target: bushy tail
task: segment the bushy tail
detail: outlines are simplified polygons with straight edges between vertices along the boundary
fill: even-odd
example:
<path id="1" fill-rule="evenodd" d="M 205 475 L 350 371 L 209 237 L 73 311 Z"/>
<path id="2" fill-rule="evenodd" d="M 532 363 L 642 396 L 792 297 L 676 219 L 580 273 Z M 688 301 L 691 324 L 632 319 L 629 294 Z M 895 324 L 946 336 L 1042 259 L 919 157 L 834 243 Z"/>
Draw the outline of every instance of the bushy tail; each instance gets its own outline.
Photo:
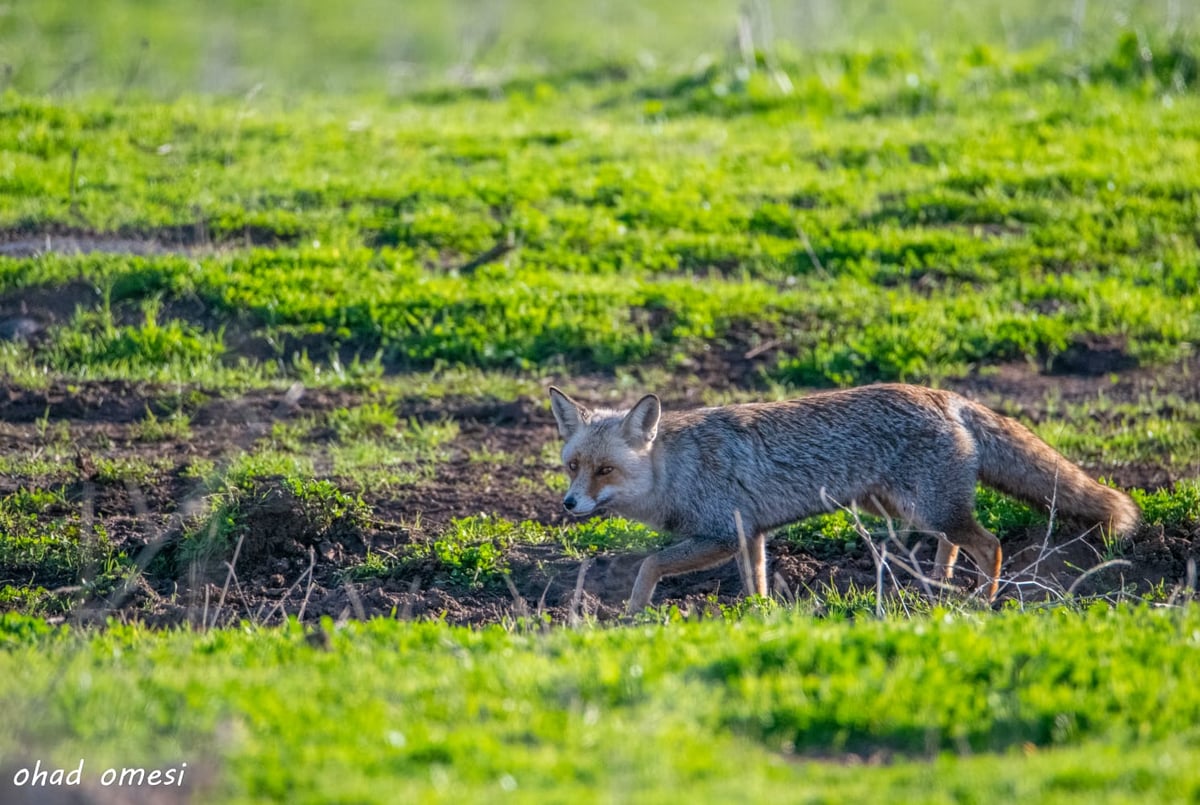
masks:
<path id="1" fill-rule="evenodd" d="M 1059 511 L 1090 523 L 1100 523 L 1111 535 L 1124 536 L 1137 526 L 1142 513 L 1129 495 L 1099 483 L 1020 423 L 970 402 L 960 409 L 960 419 L 976 439 L 981 457 L 980 479 L 983 483 L 1031 503 L 1048 507 L 1053 504 Z"/>

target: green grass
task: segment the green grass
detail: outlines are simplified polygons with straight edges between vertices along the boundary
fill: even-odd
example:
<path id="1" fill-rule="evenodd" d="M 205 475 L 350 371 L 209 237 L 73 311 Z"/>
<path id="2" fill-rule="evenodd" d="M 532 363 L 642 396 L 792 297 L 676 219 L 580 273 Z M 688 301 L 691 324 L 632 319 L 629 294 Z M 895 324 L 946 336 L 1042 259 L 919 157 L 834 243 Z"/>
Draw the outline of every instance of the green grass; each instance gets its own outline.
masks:
<path id="1" fill-rule="evenodd" d="M 547 534 L 547 528 L 531 522 L 513 523 L 497 517 L 481 515 L 453 520 L 448 529 L 430 540 L 414 543 L 407 548 L 396 564 L 396 572 L 405 573 L 432 565 L 439 575 L 433 579 L 437 586 L 449 585 L 457 589 L 478 590 L 487 587 L 499 587 L 509 571 L 507 553 L 516 542 L 534 543 L 543 541 Z"/>
<path id="2" fill-rule="evenodd" d="M 262 448 L 247 451 L 238 462 L 277 461 L 287 475 L 311 462 L 314 453 L 323 452 L 325 459 L 321 472 L 361 491 L 379 492 L 428 480 L 448 458 L 448 447 L 458 434 L 458 424 L 450 420 L 423 422 L 414 419 L 402 424 L 394 409 L 380 403 L 367 403 L 361 406 L 334 409 L 326 414 L 273 423 L 270 438 Z M 315 466 L 308 473 L 317 472 Z"/>
<path id="3" fill-rule="evenodd" d="M 1085 404 L 1066 406 L 1050 406 L 1049 414 L 1056 419 L 1037 428 L 1039 434 L 1057 448 L 1079 461 L 1115 465 L 1136 462 L 1149 462 L 1176 470 L 1192 466 L 1200 452 L 1200 405 L 1176 398 L 1163 398 L 1152 395 L 1134 403 L 1114 404 L 1102 397 Z"/>
<path id="4" fill-rule="evenodd" d="M 1138 489 L 1133 491 L 1133 497 L 1143 511 L 1143 516 L 1146 522 L 1156 525 L 1184 524 L 1200 522 L 1200 479 L 1191 479 L 1177 483 L 1173 491 L 1161 490 L 1149 494 Z"/>
<path id="5" fill-rule="evenodd" d="M 657 533 L 638 523 L 614 517 L 593 518 L 585 522 L 562 529 L 559 538 L 568 554 L 581 557 L 606 552 L 633 550 L 647 550 L 663 546 L 667 540 L 666 536 Z"/>
<path id="6" fill-rule="evenodd" d="M 159 103 L 91 97 L 66 104 L 11 93 L 0 131 L 6 181 L 0 226 L 35 231 L 51 226 L 198 239 L 199 254 L 55 256 L 0 260 L 0 288 L 16 289 L 81 278 L 101 289 L 78 314 L 56 326 L 46 344 L 5 346 L 2 359 L 12 372 L 177 380 L 190 375 L 211 385 L 267 383 L 351 361 L 369 377 L 386 367 L 466 366 L 528 371 L 550 364 L 578 370 L 682 365 L 713 341 L 783 342 L 761 366 L 766 378 L 792 385 L 846 384 L 881 379 L 933 380 L 1020 358 L 1044 365 L 1087 336 L 1120 339 L 1131 359 L 1151 364 L 1186 354 L 1200 331 L 1196 297 L 1197 99 L 1149 73 L 1140 84 L 1098 67 L 1082 76 L 1063 67 L 1059 53 L 950 53 L 933 68 L 901 48 L 866 60 L 828 53 L 820 66 L 783 59 L 779 66 L 801 90 L 757 97 L 754 81 L 738 86 L 736 61 L 721 62 L 666 90 L 633 78 L 539 95 L 412 97 L 384 106 L 368 101 L 229 102 L 208 98 Z M 936 95 L 915 106 L 903 98 L 914 72 L 936 71 Z M 496 261 L 463 272 L 474 257 L 509 239 L 515 247 Z M 240 348 L 247 333 L 276 346 L 276 358 Z M 1124 59 L 1121 41 L 1100 63 Z M 250 238 L 263 248 L 230 250 Z M 120 322 L 101 301 L 127 311 Z"/>
<path id="7" fill-rule="evenodd" d="M 328 415 L 328 424 L 337 439 L 343 441 L 353 438 L 376 438 L 391 435 L 400 423 L 396 412 L 377 403 L 370 403 L 365 405 L 349 408 L 340 408 L 333 411 Z"/>
<path id="8" fill-rule="evenodd" d="M 681 795 L 817 801 L 865 795 L 885 800 L 995 798 L 1047 801 L 1186 801 L 1200 791 L 1194 763 L 1200 703 L 1189 680 L 1200 626 L 1195 610 L 1106 609 L 930 618 L 913 621 L 815 621 L 800 612 L 630 628 L 523 632 L 382 621 L 321 626 L 330 635 L 323 650 L 297 625 L 196 633 L 113 626 L 97 634 L 48 631 L 37 622 L 7 616 L 0 631 L 0 700 L 12 717 L 0 735 L 0 752 L 21 762 L 32 756 L 98 770 L 112 764 L 209 768 L 209 794 L 224 801 L 353 799 L 360 801 L 486 799 L 508 792 L 521 799 L 576 797 L 669 801 Z M 846 764 L 849 753 L 889 757 L 885 765 Z"/>
<path id="9" fill-rule="evenodd" d="M 4 572 L 4 583 L 0 584 L 0 609 L 51 615 L 68 611 L 81 603 L 102 598 L 130 573 L 132 564 L 124 552 L 114 545 L 104 526 L 68 500 L 64 488 L 21 488 L 0 499 L 0 566 Z"/>
<path id="10" fill-rule="evenodd" d="M 775 538 L 785 540 L 817 557 L 834 559 L 867 551 L 859 525 L 876 541 L 889 537 L 889 525 L 884 519 L 859 512 L 839 511 L 808 518 L 780 529 Z M 1020 534 L 1028 527 L 1048 522 L 1045 513 L 987 487 L 978 486 L 975 513 L 977 520 L 986 528 L 1001 537 Z M 1163 502 L 1170 500 L 1163 508 L 1174 513 L 1170 517 L 1171 526 L 1181 527 L 1188 523 L 1187 506 L 1192 497 L 1190 489 L 1185 483 L 1173 493 L 1165 490 L 1161 492 Z M 890 525 L 902 542 L 911 545 L 913 540 L 893 521 Z"/>
<path id="11" fill-rule="evenodd" d="M 485 589 L 504 589 L 504 577 L 511 573 L 508 556 L 514 548 L 557 542 L 569 556 L 581 558 L 600 554 L 632 550 L 643 551 L 664 546 L 669 538 L 636 523 L 617 518 L 595 518 L 584 523 L 560 527 L 544 525 L 532 521 L 514 522 L 488 515 L 454 519 L 447 529 L 428 538 L 408 544 L 392 561 L 371 554 L 351 572 L 355 578 L 388 577 L 410 578 L 432 570 L 434 585 L 464 591 Z"/>
<path id="12" fill-rule="evenodd" d="M 358 578 L 389 576 L 410 577 L 423 571 L 434 570 L 433 584 L 460 590 L 503 589 L 503 577 L 511 573 L 507 554 L 515 547 L 558 542 L 571 557 L 593 556 L 600 553 L 631 550 L 646 550 L 666 544 L 668 538 L 639 524 L 616 518 L 595 518 L 584 523 L 562 527 L 544 525 L 532 521 L 514 522 L 488 515 L 454 519 L 446 529 L 428 538 L 408 544 L 391 562 L 372 554 L 352 572 Z"/>
<path id="13" fill-rule="evenodd" d="M 170 441 L 185 441 L 191 439 L 192 433 L 190 426 L 190 417 L 178 410 L 165 417 L 160 417 L 147 407 L 145 417 L 131 427 L 131 435 L 136 441 L 150 443 Z"/>

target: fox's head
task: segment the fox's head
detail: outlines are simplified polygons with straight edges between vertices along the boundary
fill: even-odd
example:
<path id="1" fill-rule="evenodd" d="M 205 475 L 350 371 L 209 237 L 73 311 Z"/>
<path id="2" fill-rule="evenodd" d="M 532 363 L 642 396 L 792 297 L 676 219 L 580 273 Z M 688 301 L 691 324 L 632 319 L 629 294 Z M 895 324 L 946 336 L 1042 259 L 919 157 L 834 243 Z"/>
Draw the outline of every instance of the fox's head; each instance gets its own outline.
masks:
<path id="1" fill-rule="evenodd" d="M 644 397 L 629 411 L 588 409 L 556 388 L 550 387 L 550 394 L 553 411 L 563 443 L 562 459 L 571 482 L 563 501 L 564 508 L 573 515 L 583 517 L 605 507 L 619 513 L 632 512 L 651 490 L 653 481 L 650 454 L 657 432 L 662 409 L 659 398 L 652 394 Z"/>

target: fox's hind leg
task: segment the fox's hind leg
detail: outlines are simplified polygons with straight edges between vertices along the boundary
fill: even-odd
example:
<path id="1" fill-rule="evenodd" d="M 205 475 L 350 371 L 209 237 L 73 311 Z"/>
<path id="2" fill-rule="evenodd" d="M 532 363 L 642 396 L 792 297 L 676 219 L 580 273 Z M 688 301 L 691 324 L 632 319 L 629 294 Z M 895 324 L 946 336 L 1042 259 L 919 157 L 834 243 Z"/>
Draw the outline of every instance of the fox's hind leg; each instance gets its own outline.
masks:
<path id="1" fill-rule="evenodd" d="M 686 539 L 647 557 L 640 566 L 627 606 L 627 614 L 637 613 L 649 605 L 655 588 L 661 578 L 709 568 L 726 562 L 736 554 L 737 548 L 724 542 L 711 542 L 693 539 Z M 765 566 L 763 576 L 765 586 Z"/>
<path id="2" fill-rule="evenodd" d="M 1002 550 L 998 539 L 990 532 L 977 523 L 972 516 L 956 528 L 945 530 L 945 538 L 939 541 L 938 556 L 935 560 L 935 575 L 939 567 L 945 567 L 946 571 L 952 572 L 953 560 L 957 553 L 957 548 L 961 547 L 978 567 L 985 583 L 986 596 L 989 602 L 995 598 L 998 590 L 998 583 L 1002 560 Z M 943 555 L 943 550 L 947 540 L 954 545 Z M 941 559 L 949 560 L 943 563 Z"/>
<path id="3" fill-rule="evenodd" d="M 942 497 L 923 500 L 926 505 L 918 507 L 915 519 L 919 525 L 940 534 L 934 565 L 934 578 L 939 581 L 951 579 L 961 548 L 976 565 L 983 580 L 988 601 L 993 600 L 997 592 L 1002 556 L 999 540 L 974 519 L 974 488 L 972 484 L 956 490 L 951 486 L 945 486 Z"/>
<path id="4" fill-rule="evenodd" d="M 945 536 L 939 535 L 936 555 L 934 560 L 933 579 L 939 582 L 946 582 L 953 578 L 954 567 L 959 553 L 959 546 L 949 541 Z"/>

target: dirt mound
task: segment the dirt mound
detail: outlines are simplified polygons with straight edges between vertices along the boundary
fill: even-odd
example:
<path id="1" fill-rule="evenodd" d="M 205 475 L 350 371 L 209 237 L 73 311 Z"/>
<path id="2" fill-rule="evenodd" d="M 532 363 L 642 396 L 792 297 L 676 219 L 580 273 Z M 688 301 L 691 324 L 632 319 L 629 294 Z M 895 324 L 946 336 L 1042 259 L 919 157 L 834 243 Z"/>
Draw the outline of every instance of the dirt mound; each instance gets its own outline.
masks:
<path id="1" fill-rule="evenodd" d="M 1139 361 L 1128 353 L 1127 339 L 1123 336 L 1089 336 L 1075 341 L 1050 361 L 1049 375 L 1062 375 L 1101 376 L 1128 370 L 1136 367 Z"/>
<path id="2" fill-rule="evenodd" d="M 347 513 L 331 514 L 324 501 L 301 497 L 281 479 L 266 479 L 255 483 L 254 489 L 237 504 L 236 518 L 242 545 L 240 557 L 252 572 L 277 564 L 308 559 L 313 551 L 324 561 L 339 567 L 365 551 L 364 530 L 365 509 Z"/>

